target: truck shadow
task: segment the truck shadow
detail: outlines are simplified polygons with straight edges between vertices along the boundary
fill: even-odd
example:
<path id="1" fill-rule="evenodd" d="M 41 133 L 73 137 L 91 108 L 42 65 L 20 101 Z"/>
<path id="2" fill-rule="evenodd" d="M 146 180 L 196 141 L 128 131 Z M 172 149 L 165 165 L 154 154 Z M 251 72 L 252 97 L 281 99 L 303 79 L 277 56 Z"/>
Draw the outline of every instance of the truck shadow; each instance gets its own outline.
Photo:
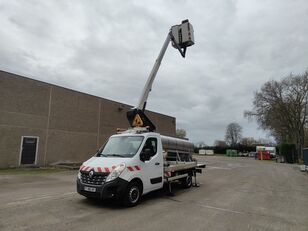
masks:
<path id="1" fill-rule="evenodd" d="M 168 186 L 166 183 L 163 188 L 149 193 L 143 196 L 142 197 L 140 203 L 137 207 L 140 206 L 145 205 L 152 202 L 155 203 L 155 199 L 156 200 L 163 198 L 168 198 L 172 200 L 177 201 L 176 197 L 184 193 L 189 192 L 189 189 L 183 189 L 183 187 L 179 184 L 173 183 L 172 186 L 172 193 L 169 193 Z M 81 203 L 88 206 L 93 206 L 99 208 L 118 209 L 131 209 L 122 205 L 121 200 L 114 199 L 106 200 L 93 199 L 89 198 L 85 198 Z"/>

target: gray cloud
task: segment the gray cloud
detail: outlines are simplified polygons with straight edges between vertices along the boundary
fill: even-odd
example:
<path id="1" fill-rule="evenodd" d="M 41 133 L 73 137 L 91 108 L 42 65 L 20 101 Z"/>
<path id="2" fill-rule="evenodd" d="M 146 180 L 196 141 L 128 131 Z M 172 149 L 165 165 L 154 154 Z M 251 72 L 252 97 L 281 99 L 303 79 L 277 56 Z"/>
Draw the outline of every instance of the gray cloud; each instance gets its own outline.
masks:
<path id="1" fill-rule="evenodd" d="M 262 131 L 257 129 L 257 125 L 243 118 L 243 110 L 251 108 L 253 94 L 268 79 L 278 79 L 292 72 L 298 73 L 306 70 L 308 61 L 308 23 L 308 4 L 306 0 L 288 1 L 273 0 L 269 1 L 226 0 L 196 1 L 153 1 L 149 3 L 142 1 L 20 1 L 0 1 L 0 69 L 92 94 L 134 105 L 137 101 L 147 77 L 171 25 L 179 23 L 182 19 L 189 18 L 195 29 L 196 45 L 187 50 L 187 59 L 182 59 L 176 50 L 170 46 L 164 58 L 148 102 L 148 109 L 171 115 L 177 117 L 177 126 L 186 129 L 189 137 L 194 141 L 204 141 L 210 145 L 217 139 L 223 139 L 227 124 L 234 121 L 242 125 L 245 136 L 261 137 L 267 135 Z"/>

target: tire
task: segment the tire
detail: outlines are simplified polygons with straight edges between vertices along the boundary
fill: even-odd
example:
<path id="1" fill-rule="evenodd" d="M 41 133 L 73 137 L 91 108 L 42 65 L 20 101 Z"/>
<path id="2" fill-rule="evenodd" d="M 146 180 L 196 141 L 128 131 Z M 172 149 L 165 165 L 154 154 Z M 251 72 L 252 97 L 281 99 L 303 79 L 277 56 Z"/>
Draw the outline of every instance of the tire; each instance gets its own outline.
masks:
<path id="1" fill-rule="evenodd" d="M 126 191 L 123 198 L 123 202 L 124 206 L 128 207 L 132 207 L 137 205 L 139 203 L 142 193 L 141 187 L 139 183 L 135 182 L 131 182 L 127 187 Z"/>
<path id="2" fill-rule="evenodd" d="M 99 199 L 94 197 L 86 197 L 88 201 L 94 202 L 101 201 L 103 201 Z"/>
<path id="3" fill-rule="evenodd" d="M 193 184 L 192 177 L 190 174 L 189 176 L 188 176 L 181 181 L 182 187 L 184 188 L 188 188 L 192 187 L 192 182 Z"/>

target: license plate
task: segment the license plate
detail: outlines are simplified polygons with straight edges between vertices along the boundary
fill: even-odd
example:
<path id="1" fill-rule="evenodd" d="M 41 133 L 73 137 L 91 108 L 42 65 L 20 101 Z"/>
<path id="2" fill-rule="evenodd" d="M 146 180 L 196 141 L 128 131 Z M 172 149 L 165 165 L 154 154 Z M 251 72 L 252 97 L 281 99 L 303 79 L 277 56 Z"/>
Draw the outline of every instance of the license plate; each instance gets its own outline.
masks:
<path id="1" fill-rule="evenodd" d="M 90 187 L 84 187 L 84 190 L 90 192 L 96 192 L 96 188 Z"/>

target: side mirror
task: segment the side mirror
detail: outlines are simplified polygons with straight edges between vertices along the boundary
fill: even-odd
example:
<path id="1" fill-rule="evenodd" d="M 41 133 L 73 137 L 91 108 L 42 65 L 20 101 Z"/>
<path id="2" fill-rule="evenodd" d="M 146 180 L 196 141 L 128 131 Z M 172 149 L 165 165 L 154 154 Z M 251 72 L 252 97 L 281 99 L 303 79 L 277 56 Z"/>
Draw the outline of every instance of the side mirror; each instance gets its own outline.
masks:
<path id="1" fill-rule="evenodd" d="M 145 148 L 140 154 L 140 160 L 144 162 L 145 161 L 146 161 L 150 160 L 151 156 L 151 150 L 149 148 Z"/>

